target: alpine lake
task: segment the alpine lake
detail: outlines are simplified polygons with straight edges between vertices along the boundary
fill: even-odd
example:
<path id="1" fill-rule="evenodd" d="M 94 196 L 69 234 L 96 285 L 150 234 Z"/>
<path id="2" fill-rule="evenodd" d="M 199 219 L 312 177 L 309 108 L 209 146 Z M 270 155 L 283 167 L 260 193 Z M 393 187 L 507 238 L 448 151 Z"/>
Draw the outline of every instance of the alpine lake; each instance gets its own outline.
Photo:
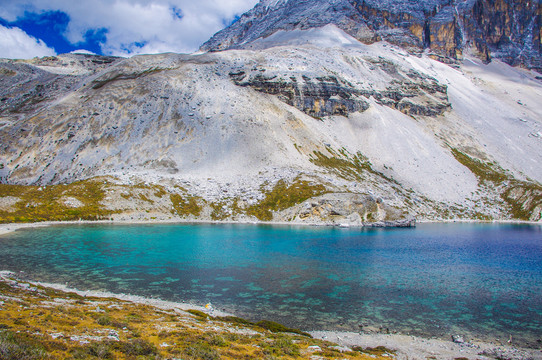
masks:
<path id="1" fill-rule="evenodd" d="M 344 228 L 264 225 L 194 224 L 111 225 L 105 224 L 60 225 L 20 230 L 0 237 L 0 270 L 10 270 L 28 279 L 63 284 L 82 290 L 99 290 L 202 305 L 209 303 L 215 308 L 252 320 L 268 319 L 308 331 L 312 330 L 379 331 L 449 339 L 451 334 L 489 341 L 514 339 L 514 343 L 539 348 L 542 335 L 542 226 L 518 224 L 431 223 L 418 224 L 416 228 Z"/>

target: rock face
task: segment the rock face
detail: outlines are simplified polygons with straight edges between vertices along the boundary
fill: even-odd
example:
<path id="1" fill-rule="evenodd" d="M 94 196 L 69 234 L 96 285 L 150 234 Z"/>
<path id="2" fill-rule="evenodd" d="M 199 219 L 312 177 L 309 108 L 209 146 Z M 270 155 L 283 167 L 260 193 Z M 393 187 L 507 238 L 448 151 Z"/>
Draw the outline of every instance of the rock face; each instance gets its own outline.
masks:
<path id="1" fill-rule="evenodd" d="M 297 76 L 292 75 L 287 80 L 275 75 L 269 77 L 259 73 L 251 77 L 247 77 L 245 72 L 229 73 L 235 83 L 240 86 L 249 86 L 260 92 L 275 95 L 288 104 L 295 107 L 309 115 L 317 118 L 332 115 L 347 115 L 350 113 L 358 111 L 365 111 L 369 106 L 367 102 L 360 98 L 360 94 L 353 86 L 346 84 L 333 76 L 325 77 L 319 77 L 314 80 L 305 75 L 301 75 L 301 80 L 298 80 Z"/>
<path id="2" fill-rule="evenodd" d="M 472 42 L 483 58 L 488 61 L 493 57 L 501 59 L 510 65 L 524 65 L 542 72 L 542 44 L 541 40 L 542 30 L 542 2 L 522 0 L 517 1 L 505 0 L 477 0 L 469 11 L 464 13 L 462 21 L 465 26 L 465 31 L 468 41 Z"/>
<path id="3" fill-rule="evenodd" d="M 319 117 L 333 115 L 347 115 L 352 112 L 363 111 L 369 107 L 368 103 L 359 97 L 359 92 L 353 87 L 341 82 L 335 77 L 319 77 L 313 80 L 306 75 L 302 75 L 302 81 L 298 80 L 296 76 L 292 76 L 287 80 L 275 76 L 268 77 L 262 74 L 257 74 L 252 77 L 247 77 L 245 72 L 229 73 L 235 83 L 240 86 L 249 86 L 258 91 L 269 94 L 276 95 L 285 102 L 314 117 Z"/>
<path id="4" fill-rule="evenodd" d="M 369 108 L 368 99 L 372 97 L 380 104 L 391 107 L 409 115 L 418 115 L 435 116 L 440 115 L 450 107 L 447 94 L 447 87 L 439 83 L 436 79 L 423 75 L 417 71 L 402 69 L 394 63 L 381 58 L 356 59 L 360 62 L 364 62 L 369 69 L 374 71 L 378 70 L 391 77 L 384 87 L 379 89 L 356 86 L 346 80 L 333 75 L 322 74 L 313 78 L 315 72 L 301 71 L 291 71 L 278 73 L 271 68 L 260 66 L 238 70 L 229 74 L 236 85 L 243 87 L 250 87 L 260 92 L 277 96 L 286 103 L 316 118 L 334 115 L 347 115 L 354 112 L 363 112 Z"/>
<path id="5" fill-rule="evenodd" d="M 293 218 L 295 222 L 300 223 L 312 224 L 324 222 L 329 225 L 341 226 L 345 227 L 352 226 L 393 227 L 415 227 L 416 221 L 413 217 L 409 216 L 396 208 L 390 207 L 383 203 L 382 199 L 376 199 L 371 196 L 358 194 L 354 195 L 343 193 L 329 193 L 306 201 L 301 204 L 286 210 L 276 215 L 276 220 L 283 220 Z"/>
<path id="6" fill-rule="evenodd" d="M 305 29 L 319 27 L 328 24 L 334 24 L 363 43 L 370 44 L 381 39 L 415 52 L 427 49 L 446 59 L 461 59 L 464 52 L 471 49 L 482 59 L 487 62 L 494 58 L 500 59 L 511 65 L 522 65 L 542 72 L 542 49 L 541 40 L 542 6 L 541 1 L 517 0 L 441 0 L 421 1 L 391 0 L 382 1 L 372 0 L 292 0 L 272 1 L 262 0 L 256 7 L 242 16 L 240 20 L 215 35 L 200 48 L 204 51 L 216 51 L 234 48 L 247 48 L 255 39 L 267 37 L 280 30 Z"/>

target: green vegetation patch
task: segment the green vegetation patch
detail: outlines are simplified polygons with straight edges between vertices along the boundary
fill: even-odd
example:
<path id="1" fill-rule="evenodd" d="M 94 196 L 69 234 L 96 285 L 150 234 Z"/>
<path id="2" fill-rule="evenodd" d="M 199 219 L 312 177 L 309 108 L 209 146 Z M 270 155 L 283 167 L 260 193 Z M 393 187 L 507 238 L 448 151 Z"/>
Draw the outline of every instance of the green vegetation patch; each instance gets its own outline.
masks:
<path id="1" fill-rule="evenodd" d="M 46 352 L 43 346 L 34 340 L 32 336 L 25 334 L 21 334 L 6 330 L 0 330 L 0 359 L 9 360 L 20 360 L 25 359 L 29 360 L 38 359 L 47 359 Z"/>
<path id="2" fill-rule="evenodd" d="M 88 346 L 72 350 L 73 357 L 77 359 L 86 359 L 90 358 L 107 359 L 117 359 L 120 353 L 127 358 L 132 358 L 136 359 L 143 358 L 157 358 L 159 353 L 158 352 L 157 347 L 147 341 L 140 339 L 135 339 L 127 341 L 115 341 L 111 340 L 100 342 L 93 342 Z"/>
<path id="3" fill-rule="evenodd" d="M 283 325 L 282 324 L 267 320 L 263 320 L 256 323 L 254 324 L 260 327 L 276 333 L 280 332 L 293 333 L 312 338 L 313 337 L 309 334 L 301 331 L 297 329 L 290 328 Z"/>
<path id="4" fill-rule="evenodd" d="M 188 309 L 187 312 L 198 317 L 205 319 L 209 318 L 209 315 L 206 313 L 202 311 L 194 309 Z"/>
<path id="5" fill-rule="evenodd" d="M 456 160 L 468 168 L 473 174 L 477 176 L 480 182 L 485 182 L 489 181 L 495 184 L 499 185 L 503 182 L 511 178 L 511 176 L 506 173 L 504 169 L 500 168 L 497 164 L 493 163 L 487 163 L 477 159 L 473 158 L 457 149 L 453 148 L 451 150 Z"/>
<path id="6" fill-rule="evenodd" d="M 508 187 L 501 196 L 510 206 L 510 211 L 514 218 L 524 220 L 528 220 L 537 221 L 541 219 L 542 215 L 541 213 L 535 214 L 535 210 L 538 209 L 542 213 L 542 185 L 535 183 L 527 183 L 529 182 L 515 180 Z"/>
<path id="7" fill-rule="evenodd" d="M 253 216 L 263 221 L 271 221 L 273 217 L 273 211 L 278 211 L 286 209 L 296 205 L 310 198 L 321 195 L 327 192 L 325 186 L 304 180 L 296 179 L 293 183 L 288 185 L 284 180 L 279 180 L 273 189 L 265 193 L 265 198 L 257 204 L 250 206 L 246 209 L 246 214 Z"/>
<path id="8" fill-rule="evenodd" d="M 292 339 L 288 338 L 281 337 L 270 341 L 262 341 L 259 345 L 265 355 L 282 357 L 286 356 L 295 358 L 300 356 L 300 349 L 298 345 L 293 342 Z"/>
<path id="9" fill-rule="evenodd" d="M 173 212 L 181 216 L 186 216 L 190 215 L 199 216 L 202 210 L 202 206 L 198 202 L 199 198 L 197 197 L 186 194 L 170 194 L 170 199 L 173 205 L 174 210 Z"/>
<path id="10" fill-rule="evenodd" d="M 363 180 L 366 173 L 374 174 L 388 181 L 397 184 L 394 180 L 389 178 L 382 173 L 377 171 L 372 168 L 372 165 L 366 156 L 359 152 L 353 155 L 349 153 L 343 148 L 338 153 L 328 147 L 328 150 L 332 156 L 328 156 L 316 150 L 310 160 L 314 164 L 328 170 L 347 180 Z"/>
<path id="11" fill-rule="evenodd" d="M 201 341 L 188 346 L 182 353 L 190 359 L 214 360 L 220 359 L 220 353 L 209 344 L 203 341 Z"/>
<path id="12" fill-rule="evenodd" d="M 93 180 L 84 180 L 65 185 L 37 186 L 31 186 L 0 184 L 0 197 L 15 197 L 21 199 L 14 206 L 14 211 L 0 211 L 0 223 L 22 222 L 58 221 L 77 220 L 97 220 L 108 217 L 115 212 L 105 209 L 101 202 L 105 196 L 105 192 L 103 188 L 103 181 Z M 69 206 L 64 203 L 63 199 L 68 197 L 73 198 L 81 202 L 83 206 L 73 207 Z"/>
<path id="13" fill-rule="evenodd" d="M 371 347 L 363 348 L 358 346 L 354 346 L 351 350 L 366 354 L 376 356 L 385 356 L 385 354 L 395 354 L 396 352 L 387 348 L 383 346 L 379 346 L 372 348 Z"/>
<path id="14" fill-rule="evenodd" d="M 226 209 L 227 209 L 226 204 L 223 202 L 217 202 L 215 203 L 211 203 L 210 205 L 212 209 L 212 211 L 210 215 L 212 220 L 222 220 L 226 219 L 229 215 L 229 214 Z"/>
<path id="15" fill-rule="evenodd" d="M 243 318 L 238 317 L 234 316 L 226 316 L 222 317 L 215 317 L 215 319 L 225 322 L 236 324 L 247 325 L 254 325 L 254 323 L 250 321 Z"/>
<path id="16" fill-rule="evenodd" d="M 5 76 L 15 76 L 17 73 L 15 71 L 8 69 L 4 68 L 0 68 L 0 76 L 4 75 Z"/>
<path id="17" fill-rule="evenodd" d="M 528 220 L 537 221 L 541 219 L 541 213 L 535 214 L 535 209 L 542 209 L 542 185 L 532 180 L 527 181 L 517 180 L 509 172 L 502 168 L 498 164 L 491 162 L 485 162 L 470 156 L 452 147 L 452 153 L 458 162 L 467 167 L 478 179 L 481 186 L 487 186 L 499 189 L 501 198 L 509 205 L 509 211 L 512 217 L 516 219 L 530 221 Z"/>

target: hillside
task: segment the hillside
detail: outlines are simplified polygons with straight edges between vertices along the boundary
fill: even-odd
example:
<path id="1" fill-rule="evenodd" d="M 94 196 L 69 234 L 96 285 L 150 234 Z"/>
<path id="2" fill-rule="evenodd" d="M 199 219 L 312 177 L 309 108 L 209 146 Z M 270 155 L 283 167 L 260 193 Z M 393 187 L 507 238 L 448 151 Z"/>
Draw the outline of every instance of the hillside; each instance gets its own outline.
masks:
<path id="1" fill-rule="evenodd" d="M 263 1 L 230 28 L 216 35 L 203 49 L 215 51 L 218 39 L 232 49 L 188 55 L 172 54 L 137 56 L 128 59 L 74 54 L 31 60 L 0 60 L 0 182 L 0 216 L 3 221 L 30 221 L 29 209 L 34 209 L 41 220 L 89 218 L 141 219 L 264 220 L 357 225 L 395 221 L 457 219 L 499 220 L 512 219 L 539 221 L 542 216 L 542 77 L 535 71 L 509 65 L 495 58 L 488 64 L 475 48 L 462 48 L 461 58 L 447 61 L 431 52 L 414 51 L 379 35 L 370 45 L 347 33 L 342 25 L 323 17 L 320 23 L 268 31 L 261 21 L 291 2 Z M 302 14 L 305 8 L 322 2 L 299 2 L 295 14 Z M 321 11 L 334 18 L 344 10 L 336 0 L 337 12 Z M 243 23 L 246 35 L 232 36 Z"/>

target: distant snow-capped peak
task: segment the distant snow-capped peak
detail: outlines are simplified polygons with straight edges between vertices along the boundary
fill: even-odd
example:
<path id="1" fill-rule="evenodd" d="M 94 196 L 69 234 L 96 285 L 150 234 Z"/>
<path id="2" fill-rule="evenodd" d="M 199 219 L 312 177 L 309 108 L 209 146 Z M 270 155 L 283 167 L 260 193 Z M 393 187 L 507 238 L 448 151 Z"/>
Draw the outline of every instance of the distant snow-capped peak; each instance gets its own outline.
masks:
<path id="1" fill-rule="evenodd" d="M 271 8 L 275 8 L 280 6 L 288 2 L 288 0 L 261 0 L 259 5 L 266 8 L 270 9 Z"/>

